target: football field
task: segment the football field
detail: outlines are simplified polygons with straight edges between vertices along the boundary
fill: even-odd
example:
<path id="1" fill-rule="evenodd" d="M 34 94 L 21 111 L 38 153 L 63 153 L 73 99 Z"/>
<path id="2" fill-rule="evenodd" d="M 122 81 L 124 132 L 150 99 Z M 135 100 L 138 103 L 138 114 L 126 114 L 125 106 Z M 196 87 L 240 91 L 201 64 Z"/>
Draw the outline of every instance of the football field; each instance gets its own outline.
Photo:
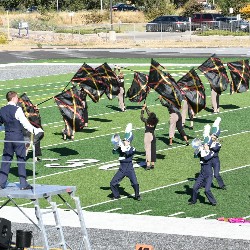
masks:
<path id="1" fill-rule="evenodd" d="M 144 142 L 144 125 L 140 119 L 140 111 L 143 103 L 133 103 L 125 99 L 127 112 L 120 112 L 117 99 L 109 100 L 104 94 L 99 102 L 95 103 L 88 98 L 89 126 L 81 131 L 76 133 L 74 142 L 70 140 L 64 141 L 61 134 L 64 124 L 59 110 L 52 97 L 70 86 L 69 82 L 75 72 L 62 74 L 44 76 L 28 78 L 21 76 L 16 79 L 5 79 L 0 81 L 0 106 L 6 105 L 5 95 L 7 91 L 12 90 L 17 91 L 19 95 L 25 92 L 34 104 L 38 104 L 46 137 L 42 141 L 42 160 L 36 164 L 36 183 L 52 185 L 76 186 L 77 194 L 80 198 L 82 206 L 86 211 L 116 213 L 136 215 L 167 216 L 183 218 L 206 218 L 215 219 L 219 217 L 250 217 L 248 192 L 250 168 L 250 91 L 230 95 L 229 88 L 220 95 L 220 114 L 213 114 L 211 107 L 211 96 L 209 83 L 203 74 L 196 70 L 206 89 L 206 109 L 197 114 L 194 120 L 194 130 L 189 130 L 189 123 L 187 119 L 185 130 L 190 142 L 195 138 L 202 138 L 203 129 L 206 124 L 212 125 L 217 116 L 221 117 L 221 131 L 220 140 L 222 147 L 220 152 L 221 168 L 221 174 L 228 190 L 220 190 L 215 179 L 212 191 L 217 201 L 217 206 L 210 206 L 202 189 L 199 196 L 199 202 L 194 206 L 188 206 L 188 201 L 191 197 L 192 187 L 194 183 L 193 179 L 200 170 L 199 160 L 193 157 L 194 150 L 191 146 L 187 147 L 176 131 L 173 147 L 168 146 L 168 139 L 169 115 L 167 109 L 160 104 L 157 93 L 151 89 L 146 102 L 151 112 L 155 112 L 160 119 L 156 129 L 157 159 L 155 170 L 146 171 L 140 164 L 145 161 Z M 134 160 L 135 171 L 139 182 L 142 201 L 139 202 L 133 199 L 133 190 L 128 179 L 124 179 L 120 184 L 121 199 L 112 201 L 109 184 L 119 165 L 117 156 L 112 154 L 111 136 L 117 132 L 122 138 L 126 126 L 130 121 L 133 125 L 133 132 L 134 136 L 133 145 L 136 149 Z M 165 66 L 167 71 L 177 81 L 192 68 L 196 68 L 207 59 L 179 59 L 165 60 L 161 58 L 157 61 Z M 107 63 L 111 66 L 118 64 L 124 68 L 126 90 L 130 87 L 133 79 L 133 70 L 149 74 L 150 59 L 131 60 L 107 59 Z M 12 164 L 11 173 L 8 178 L 10 182 L 18 181 L 16 165 Z M 27 167 L 30 182 L 32 182 L 32 154 L 30 151 Z M 86 63 L 97 66 L 105 62 L 88 59 Z M 31 203 L 26 200 L 19 200 L 18 204 L 24 207 L 30 207 Z M 229 62 L 239 60 L 236 58 L 226 58 Z M 51 62 L 50 68 L 57 67 L 56 63 Z M 5 134 L 1 132 L 0 137 L 2 140 Z M 83 62 L 76 61 L 80 66 Z M 33 65 L 27 65 L 27 70 Z M 0 149 L 2 153 L 2 144 Z"/>

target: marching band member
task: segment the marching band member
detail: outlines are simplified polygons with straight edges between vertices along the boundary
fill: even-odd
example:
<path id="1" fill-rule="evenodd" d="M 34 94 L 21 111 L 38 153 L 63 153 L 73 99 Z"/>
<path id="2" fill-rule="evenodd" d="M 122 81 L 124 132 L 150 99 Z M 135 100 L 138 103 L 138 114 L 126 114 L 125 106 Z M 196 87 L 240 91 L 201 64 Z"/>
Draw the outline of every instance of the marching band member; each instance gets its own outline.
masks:
<path id="1" fill-rule="evenodd" d="M 116 138 L 116 144 L 113 143 L 115 146 L 113 150 L 114 155 L 115 154 L 119 154 L 119 157 L 120 165 L 119 169 L 112 179 L 110 183 L 110 187 L 113 195 L 113 199 L 119 199 L 120 197 L 119 190 L 118 188 L 120 183 L 124 177 L 128 177 L 134 190 L 135 194 L 135 199 L 139 201 L 141 200 L 141 198 L 139 192 L 139 186 L 136 175 L 134 169 L 132 159 L 135 152 L 135 148 L 130 145 L 133 139 L 132 129 L 132 125 L 133 124 L 129 123 L 126 128 L 125 132 L 125 136 L 123 141 L 120 140 L 119 135 L 115 135 L 112 137 Z"/>
<path id="2" fill-rule="evenodd" d="M 217 202 L 216 201 L 211 191 L 211 186 L 213 178 L 212 161 L 214 154 L 214 153 L 210 148 L 212 141 L 211 137 L 209 136 L 204 137 L 204 145 L 199 146 L 199 150 L 197 155 L 200 159 L 200 163 L 201 167 L 200 173 L 194 184 L 193 189 L 192 197 L 190 203 L 189 201 L 189 205 L 194 205 L 197 201 L 197 197 L 199 189 L 203 187 L 205 183 L 205 194 L 211 205 L 215 206 Z M 204 128 L 204 134 L 209 134 L 210 130 L 210 126 L 208 123 Z"/>
<path id="3" fill-rule="evenodd" d="M 214 176 L 216 179 L 220 188 L 225 190 L 226 188 L 226 187 L 220 174 L 220 160 L 218 155 L 221 148 L 221 144 L 219 143 L 218 138 L 220 134 L 219 123 L 220 125 L 221 118 L 219 117 L 218 116 L 212 126 L 211 133 L 212 143 L 210 148 L 214 153 L 214 155 L 212 161 L 212 165 L 214 172 Z"/>

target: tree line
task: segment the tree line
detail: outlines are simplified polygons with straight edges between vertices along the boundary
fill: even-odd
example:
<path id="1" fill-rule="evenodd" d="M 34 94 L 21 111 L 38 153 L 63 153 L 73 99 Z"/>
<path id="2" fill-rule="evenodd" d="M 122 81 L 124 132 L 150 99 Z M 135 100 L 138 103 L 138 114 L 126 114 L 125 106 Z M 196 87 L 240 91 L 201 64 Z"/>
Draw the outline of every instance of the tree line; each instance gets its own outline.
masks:
<path id="1" fill-rule="evenodd" d="M 43 13 L 47 11 L 73 11 L 90 10 L 94 10 L 102 8 L 108 10 L 110 9 L 110 1 L 113 5 L 122 1 L 116 0 L 112 0 L 112 2 L 109 0 L 20 0 L 0 0 L 0 7 L 5 10 L 22 10 L 24 11 L 28 8 L 32 6 L 36 6 L 39 12 Z M 157 0 L 159 1 L 151 0 L 125 0 L 124 3 L 133 4 L 143 11 L 150 18 L 163 14 L 167 15 L 179 13 L 183 15 L 189 16 L 193 13 L 203 11 L 203 5 L 196 0 Z M 216 0 L 216 3 L 214 0 L 208 0 L 207 2 L 212 5 L 215 2 L 216 6 L 215 6 L 218 11 L 225 15 L 232 15 L 230 12 L 230 8 L 233 9 L 233 15 L 241 14 L 246 18 L 250 18 L 250 0 Z"/>

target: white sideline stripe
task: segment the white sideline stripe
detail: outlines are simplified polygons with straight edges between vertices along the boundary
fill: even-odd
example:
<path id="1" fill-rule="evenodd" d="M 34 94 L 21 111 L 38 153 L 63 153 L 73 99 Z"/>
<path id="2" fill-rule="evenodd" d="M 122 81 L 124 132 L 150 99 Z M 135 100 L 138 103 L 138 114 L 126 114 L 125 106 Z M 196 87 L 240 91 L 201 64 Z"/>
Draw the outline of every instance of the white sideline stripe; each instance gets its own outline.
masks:
<path id="1" fill-rule="evenodd" d="M 218 214 L 212 214 L 205 216 L 201 217 L 201 219 L 204 219 L 216 216 Z"/>
<path id="2" fill-rule="evenodd" d="M 184 214 L 186 212 L 179 212 L 172 214 L 168 215 L 168 217 L 170 217 L 175 216 L 180 214 Z"/>
<path id="3" fill-rule="evenodd" d="M 119 210 L 123 209 L 121 208 L 116 208 L 112 209 L 104 211 L 104 213 L 107 213 Z"/>
<path id="4" fill-rule="evenodd" d="M 91 212 L 83 211 L 85 225 L 87 229 L 96 228 L 94 229 L 115 230 L 155 233 L 167 234 L 186 235 L 221 238 L 235 239 L 250 240 L 250 236 L 249 232 L 250 228 L 250 223 L 241 223 L 243 224 L 224 222 L 213 219 L 188 218 L 180 218 L 160 216 L 140 215 L 119 214 L 115 213 Z M 15 207 L 4 206 L 1 210 L 1 217 L 11 221 L 13 223 L 26 223 L 31 224 L 31 222 Z M 80 228 L 80 222 L 78 216 L 71 210 L 64 210 L 59 208 L 58 210 L 62 226 L 76 227 Z M 53 214 L 50 213 L 43 217 L 43 221 L 45 225 L 55 225 L 55 220 Z M 22 208 L 23 212 L 28 215 L 31 220 L 37 222 L 34 208 Z"/>
<path id="5" fill-rule="evenodd" d="M 137 215 L 143 214 L 153 211 L 151 210 L 146 210 L 144 211 L 142 211 L 135 214 Z"/>

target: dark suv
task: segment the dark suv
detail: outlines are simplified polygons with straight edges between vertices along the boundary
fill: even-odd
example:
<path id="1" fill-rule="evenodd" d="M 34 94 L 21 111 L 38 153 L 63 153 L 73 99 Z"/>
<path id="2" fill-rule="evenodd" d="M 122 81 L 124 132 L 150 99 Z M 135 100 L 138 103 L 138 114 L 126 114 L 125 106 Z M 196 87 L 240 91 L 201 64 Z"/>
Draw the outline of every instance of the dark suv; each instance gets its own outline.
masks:
<path id="1" fill-rule="evenodd" d="M 147 23 L 146 27 L 146 31 L 149 32 L 168 32 L 181 31 L 183 32 L 189 29 L 189 21 L 187 17 L 179 16 L 160 16 L 156 18 L 148 23 Z"/>

